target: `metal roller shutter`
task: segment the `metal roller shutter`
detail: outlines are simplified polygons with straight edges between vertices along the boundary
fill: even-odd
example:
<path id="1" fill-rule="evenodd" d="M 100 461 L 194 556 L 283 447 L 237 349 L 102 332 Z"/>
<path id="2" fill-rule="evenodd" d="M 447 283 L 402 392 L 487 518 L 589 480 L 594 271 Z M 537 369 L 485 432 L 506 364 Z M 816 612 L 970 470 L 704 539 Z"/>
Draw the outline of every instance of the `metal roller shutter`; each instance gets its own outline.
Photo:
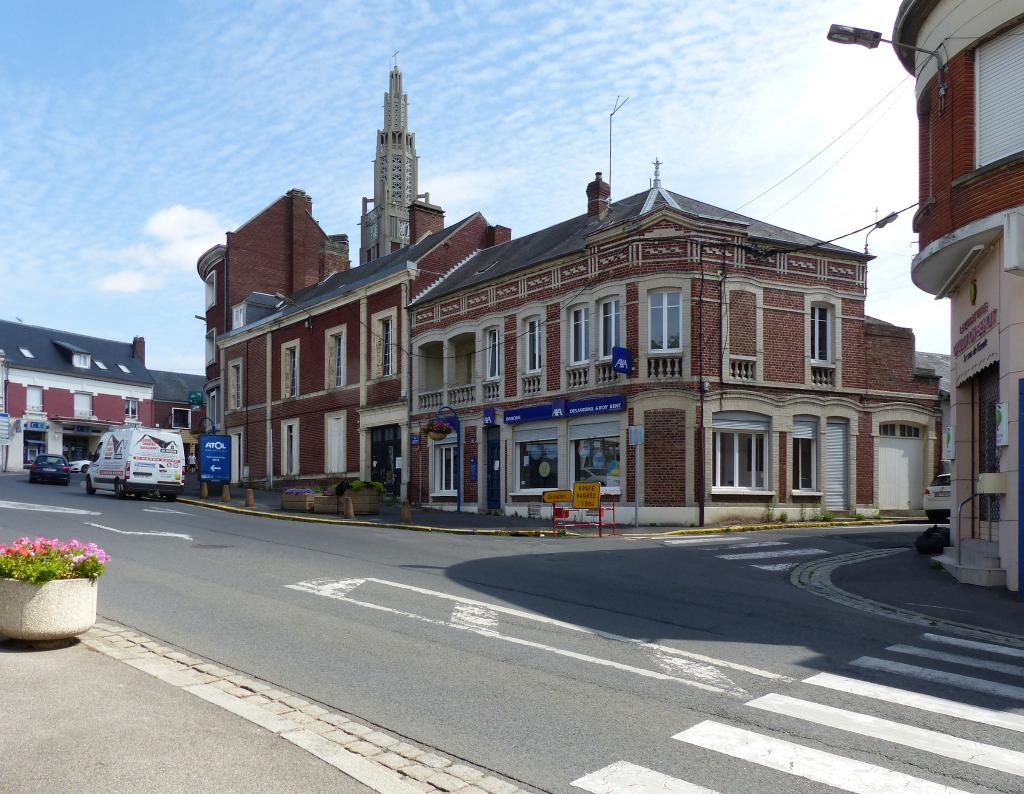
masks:
<path id="1" fill-rule="evenodd" d="M 977 167 L 983 166 L 1024 150 L 1024 24 L 1002 34 L 992 41 L 981 46 L 977 52 L 976 85 L 977 119 L 976 129 Z"/>
<path id="2" fill-rule="evenodd" d="M 848 506 L 847 484 L 848 480 L 847 472 L 848 448 L 848 423 L 844 421 L 840 422 L 828 421 L 826 432 L 826 494 L 825 499 L 826 507 L 830 509 L 845 510 Z"/>

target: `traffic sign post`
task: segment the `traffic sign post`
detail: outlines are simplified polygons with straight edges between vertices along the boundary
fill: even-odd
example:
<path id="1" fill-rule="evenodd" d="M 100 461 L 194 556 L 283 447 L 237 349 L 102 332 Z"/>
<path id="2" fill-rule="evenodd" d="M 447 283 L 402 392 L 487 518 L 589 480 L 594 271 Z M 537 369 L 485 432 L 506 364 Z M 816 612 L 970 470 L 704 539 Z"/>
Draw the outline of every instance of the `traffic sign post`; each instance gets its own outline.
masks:
<path id="1" fill-rule="evenodd" d="M 209 482 L 228 482 L 231 478 L 231 446 L 232 440 L 229 435 L 212 435 L 204 434 L 199 436 L 199 475 L 200 481 Z"/>

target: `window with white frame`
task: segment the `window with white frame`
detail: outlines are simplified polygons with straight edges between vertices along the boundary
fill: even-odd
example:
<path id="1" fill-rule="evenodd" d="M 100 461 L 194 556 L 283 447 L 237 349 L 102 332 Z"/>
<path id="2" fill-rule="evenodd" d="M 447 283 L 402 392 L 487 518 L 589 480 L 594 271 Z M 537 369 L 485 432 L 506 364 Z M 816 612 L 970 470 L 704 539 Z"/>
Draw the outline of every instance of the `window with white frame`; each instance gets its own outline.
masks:
<path id="1" fill-rule="evenodd" d="M 171 425 L 172 429 L 186 429 L 190 428 L 191 422 L 191 413 L 190 409 L 184 408 L 171 408 Z"/>
<path id="2" fill-rule="evenodd" d="M 541 343 L 541 324 L 539 319 L 532 318 L 526 321 L 526 334 L 525 367 L 527 372 L 536 372 L 540 371 L 542 366 Z"/>
<path id="3" fill-rule="evenodd" d="M 812 417 L 794 418 L 794 427 L 792 437 L 792 490 L 797 491 L 817 491 L 817 448 L 818 420 Z"/>
<path id="4" fill-rule="evenodd" d="M 242 366 L 241 362 L 236 362 L 231 364 L 229 368 L 228 391 L 228 400 L 229 404 L 232 409 L 240 409 L 242 406 Z"/>
<path id="5" fill-rule="evenodd" d="M 136 398 L 131 398 L 129 397 L 124 399 L 125 417 L 126 420 L 137 421 L 139 417 L 139 400 Z"/>
<path id="6" fill-rule="evenodd" d="M 569 432 L 573 482 L 599 482 L 603 489 L 618 489 L 621 485 L 621 464 L 619 430 L 619 421 L 609 421 L 579 425 L 570 425 Z"/>
<path id="7" fill-rule="evenodd" d="M 432 491 L 433 495 L 455 495 L 457 491 L 456 466 L 456 454 L 457 446 L 453 444 L 435 444 L 433 450 L 433 472 Z"/>
<path id="8" fill-rule="evenodd" d="M 486 380 L 496 380 L 500 378 L 501 372 L 501 346 L 499 330 L 496 328 L 491 328 L 486 331 L 485 337 L 486 343 Z"/>
<path id="9" fill-rule="evenodd" d="M 613 347 L 621 347 L 621 333 L 620 326 L 621 304 L 618 299 L 603 301 L 600 306 L 600 359 L 611 359 Z"/>
<path id="10" fill-rule="evenodd" d="M 888 423 L 879 425 L 879 435 L 888 437 L 911 438 L 920 438 L 921 430 L 919 426 L 902 423 Z"/>
<path id="11" fill-rule="evenodd" d="M 298 420 L 289 420 L 282 423 L 281 451 L 282 455 L 282 474 L 287 475 L 295 475 L 299 473 L 299 425 Z"/>
<path id="12" fill-rule="evenodd" d="M 209 274 L 205 280 L 205 288 L 206 308 L 209 309 L 216 303 L 216 272 Z"/>
<path id="13" fill-rule="evenodd" d="M 590 338 L 589 307 L 576 307 L 571 310 L 571 363 L 576 364 L 585 363 L 589 360 Z"/>
<path id="14" fill-rule="evenodd" d="M 207 416 L 211 421 L 215 423 L 219 422 L 219 389 L 213 389 L 207 393 Z"/>
<path id="15" fill-rule="evenodd" d="M 232 314 L 232 329 L 238 329 L 245 325 L 245 320 L 246 308 L 244 303 L 233 307 Z"/>
<path id="16" fill-rule="evenodd" d="M 719 488 L 762 490 L 767 489 L 767 459 L 768 421 L 756 415 L 737 412 L 722 412 L 713 416 L 713 486 Z"/>
<path id="17" fill-rule="evenodd" d="M 92 417 L 92 404 L 93 396 L 89 393 L 76 392 L 74 395 L 74 412 L 76 417 Z"/>
<path id="18" fill-rule="evenodd" d="M 39 386 L 28 386 L 26 390 L 27 401 L 26 406 L 27 410 L 39 412 L 43 411 L 43 388 Z"/>
<path id="19" fill-rule="evenodd" d="M 824 305 L 813 305 L 811 309 L 811 359 L 816 362 L 827 363 L 831 362 L 831 307 Z"/>
<path id="20" fill-rule="evenodd" d="M 206 361 L 207 365 L 215 363 L 216 359 L 216 353 L 217 349 L 216 342 L 216 329 L 212 329 L 207 332 L 205 339 L 206 349 Z"/>
<path id="21" fill-rule="evenodd" d="M 91 363 L 91 356 L 87 353 L 74 353 L 72 362 L 74 367 L 79 368 L 89 368 Z"/>
<path id="22" fill-rule="evenodd" d="M 281 356 L 282 360 L 282 398 L 288 398 L 297 396 L 299 392 L 299 360 L 298 341 L 282 346 Z"/>
<path id="23" fill-rule="evenodd" d="M 649 316 L 648 333 L 648 350 L 653 353 L 670 352 L 680 352 L 682 348 L 681 298 L 679 291 L 656 291 L 648 293 Z"/>
<path id="24" fill-rule="evenodd" d="M 985 166 L 1024 151 L 1024 91 L 1020 90 L 1024 82 L 1024 25 L 1004 32 L 977 48 L 975 56 L 975 85 L 976 105 L 975 126 L 977 167 Z"/>
<path id="25" fill-rule="evenodd" d="M 329 331 L 327 349 L 327 382 L 328 388 L 339 388 L 344 386 L 346 382 L 346 347 L 344 330 Z"/>
<path id="26" fill-rule="evenodd" d="M 394 369 L 394 359 L 393 320 L 389 318 L 380 319 L 379 329 L 380 349 L 380 377 L 387 377 L 395 374 Z"/>

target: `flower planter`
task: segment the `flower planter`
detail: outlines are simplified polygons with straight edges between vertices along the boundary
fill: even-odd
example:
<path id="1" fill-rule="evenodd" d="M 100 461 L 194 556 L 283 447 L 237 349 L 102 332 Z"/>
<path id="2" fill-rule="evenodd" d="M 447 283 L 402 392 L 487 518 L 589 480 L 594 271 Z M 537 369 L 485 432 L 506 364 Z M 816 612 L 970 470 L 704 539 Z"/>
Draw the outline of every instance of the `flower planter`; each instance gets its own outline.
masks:
<path id="1" fill-rule="evenodd" d="M 86 578 L 53 580 L 41 585 L 9 578 L 0 578 L 0 634 L 15 639 L 33 642 L 68 639 L 87 632 L 96 622 L 97 580 Z"/>
<path id="2" fill-rule="evenodd" d="M 339 511 L 339 497 L 328 495 L 315 495 L 313 498 L 313 513 L 322 513 L 337 514 Z"/>
<path id="3" fill-rule="evenodd" d="M 427 434 L 430 439 L 436 441 L 441 441 L 447 438 L 450 433 L 442 432 L 428 431 Z"/>
<path id="4" fill-rule="evenodd" d="M 312 512 L 314 508 L 314 495 L 310 494 L 282 494 L 281 509 L 287 511 L 308 512 Z"/>
<path id="5" fill-rule="evenodd" d="M 379 492 L 374 488 L 369 487 L 357 490 L 348 489 L 344 494 L 352 499 L 353 512 L 356 514 L 378 514 L 380 511 L 380 503 Z"/>

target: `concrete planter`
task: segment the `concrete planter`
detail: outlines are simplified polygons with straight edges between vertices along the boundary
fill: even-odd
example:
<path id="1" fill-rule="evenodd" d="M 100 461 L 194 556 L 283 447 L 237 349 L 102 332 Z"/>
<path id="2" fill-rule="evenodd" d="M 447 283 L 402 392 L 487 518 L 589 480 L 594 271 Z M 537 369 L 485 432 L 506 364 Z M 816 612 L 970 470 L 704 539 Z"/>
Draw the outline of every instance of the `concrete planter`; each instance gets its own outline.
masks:
<path id="1" fill-rule="evenodd" d="M 347 490 L 344 495 L 351 499 L 354 514 L 378 514 L 380 511 L 380 503 L 379 492 L 374 488 L 368 486 L 358 490 Z"/>
<path id="2" fill-rule="evenodd" d="M 50 581 L 42 585 L 8 578 L 0 578 L 0 634 L 15 639 L 33 642 L 68 639 L 86 632 L 96 623 L 97 580 L 85 578 Z"/>
<path id="3" fill-rule="evenodd" d="M 313 513 L 337 514 L 339 511 L 339 497 L 328 495 L 315 495 L 313 498 Z"/>
<path id="4" fill-rule="evenodd" d="M 310 494 L 282 494 L 281 509 L 287 511 L 308 512 L 312 512 L 314 508 L 314 495 Z"/>

